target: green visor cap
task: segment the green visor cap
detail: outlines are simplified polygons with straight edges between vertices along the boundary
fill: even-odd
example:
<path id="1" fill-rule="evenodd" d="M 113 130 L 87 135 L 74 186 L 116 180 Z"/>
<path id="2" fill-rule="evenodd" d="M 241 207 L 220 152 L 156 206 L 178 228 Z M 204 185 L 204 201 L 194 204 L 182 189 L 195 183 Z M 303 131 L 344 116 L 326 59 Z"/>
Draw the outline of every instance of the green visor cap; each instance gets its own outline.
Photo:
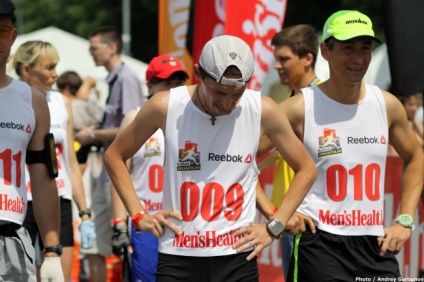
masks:
<path id="1" fill-rule="evenodd" d="M 381 43 L 381 41 L 375 37 L 375 34 L 372 28 L 372 23 L 369 17 L 357 11 L 353 10 L 343 10 L 335 13 L 330 16 L 327 20 L 324 26 L 323 30 L 322 41 L 324 41 L 331 37 L 333 37 L 340 41 L 345 41 L 357 37 L 364 36 L 368 36 L 372 38 L 377 42 Z"/>

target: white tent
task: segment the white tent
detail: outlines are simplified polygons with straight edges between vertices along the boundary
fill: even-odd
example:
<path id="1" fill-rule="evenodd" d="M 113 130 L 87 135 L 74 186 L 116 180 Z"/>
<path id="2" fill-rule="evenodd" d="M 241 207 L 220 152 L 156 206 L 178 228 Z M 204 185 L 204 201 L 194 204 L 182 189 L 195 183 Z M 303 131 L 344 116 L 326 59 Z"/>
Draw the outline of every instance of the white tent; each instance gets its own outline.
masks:
<path id="1" fill-rule="evenodd" d="M 83 78 L 87 76 L 93 77 L 97 82 L 97 87 L 101 94 L 101 103 L 106 99 L 108 88 L 105 79 L 107 75 L 107 72 L 104 67 L 97 67 L 89 53 L 89 42 L 88 40 L 54 27 L 48 27 L 30 33 L 18 35 L 17 39 L 12 47 L 11 54 L 13 54 L 18 47 L 25 42 L 31 40 L 40 40 L 52 43 L 57 49 L 59 53 L 60 59 L 56 69 L 59 75 L 63 72 L 70 70 L 75 71 Z M 125 55 L 122 56 L 124 62 L 139 75 L 145 96 L 147 92 L 145 77 L 145 72 L 148 64 Z M 15 76 L 14 72 L 10 75 Z"/>

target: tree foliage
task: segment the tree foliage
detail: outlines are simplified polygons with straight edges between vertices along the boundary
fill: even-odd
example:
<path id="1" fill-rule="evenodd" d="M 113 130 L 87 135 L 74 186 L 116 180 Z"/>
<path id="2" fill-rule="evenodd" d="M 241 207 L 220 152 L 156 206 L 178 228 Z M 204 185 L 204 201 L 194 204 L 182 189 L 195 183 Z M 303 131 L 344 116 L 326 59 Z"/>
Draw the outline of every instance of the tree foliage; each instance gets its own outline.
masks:
<path id="1" fill-rule="evenodd" d="M 50 26 L 56 27 L 84 38 L 87 38 L 91 30 L 99 26 L 108 25 L 112 25 L 116 26 L 122 30 L 123 23 L 122 16 L 122 4 L 123 0 L 91 0 L 87 1 L 83 0 L 14 0 L 17 7 L 17 23 L 20 33 L 26 33 Z M 158 14 L 158 5 L 157 1 L 143 0 L 131 0 L 131 55 L 136 58 L 143 61 L 148 61 L 157 54 Z"/>
<path id="2" fill-rule="evenodd" d="M 14 0 L 17 7 L 18 27 L 20 33 L 26 33 L 46 27 L 53 26 L 85 38 L 93 28 L 103 25 L 114 25 L 122 29 L 122 4 L 124 0 Z M 354 9 L 362 11 L 371 17 L 378 37 L 384 41 L 384 35 L 380 1 L 334 0 L 287 0 L 288 4 L 284 26 L 288 26 L 301 23 L 307 23 L 313 25 L 320 31 L 326 18 L 332 13 L 341 9 Z M 158 49 L 158 6 L 159 0 L 131 0 L 131 55 L 140 60 L 147 62 L 157 55 Z M 192 30 L 192 21 L 190 21 L 188 39 L 188 50 L 191 50 Z"/>

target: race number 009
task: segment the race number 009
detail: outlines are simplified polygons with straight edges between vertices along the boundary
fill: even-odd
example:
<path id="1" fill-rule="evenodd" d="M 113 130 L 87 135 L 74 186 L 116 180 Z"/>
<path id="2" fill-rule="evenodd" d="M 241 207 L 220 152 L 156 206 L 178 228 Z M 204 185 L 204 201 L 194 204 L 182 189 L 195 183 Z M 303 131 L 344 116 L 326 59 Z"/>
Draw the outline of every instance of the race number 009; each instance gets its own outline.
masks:
<path id="1" fill-rule="evenodd" d="M 242 212 L 242 206 L 244 195 L 243 187 L 240 184 L 236 183 L 230 186 L 226 192 L 221 184 L 214 182 L 208 183 L 203 187 L 202 196 L 199 186 L 193 182 L 184 182 L 181 186 L 180 192 L 181 206 L 181 213 L 184 221 L 192 221 L 198 214 L 200 209 L 200 214 L 203 219 L 208 222 L 214 221 L 218 219 L 222 213 L 227 220 L 232 221 L 236 221 L 240 216 Z"/>

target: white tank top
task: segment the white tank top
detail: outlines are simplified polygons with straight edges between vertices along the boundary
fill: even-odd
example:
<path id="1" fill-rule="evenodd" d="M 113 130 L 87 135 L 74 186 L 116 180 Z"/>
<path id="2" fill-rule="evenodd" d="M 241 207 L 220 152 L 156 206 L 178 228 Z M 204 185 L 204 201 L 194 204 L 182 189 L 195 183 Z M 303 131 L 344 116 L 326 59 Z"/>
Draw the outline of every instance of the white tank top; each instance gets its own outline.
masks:
<path id="1" fill-rule="evenodd" d="M 4 88 L 0 88 L 0 137 L 0 173 L 1 177 L 0 186 L 0 221 L 7 221 L 22 224 L 26 214 L 27 202 L 25 184 L 25 162 L 27 146 L 33 134 L 35 127 L 35 117 L 32 105 L 32 93 L 30 87 L 25 83 L 13 79 L 10 84 Z"/>
<path id="2" fill-rule="evenodd" d="M 162 210 L 162 193 L 164 185 L 163 180 L 163 169 L 164 153 L 165 149 L 163 132 L 160 128 L 148 140 L 134 155 L 131 160 L 131 174 L 137 195 L 146 211 L 151 214 L 156 212 Z"/>
<path id="3" fill-rule="evenodd" d="M 246 90 L 238 105 L 230 115 L 216 117 L 215 125 L 212 126 L 209 115 L 199 110 L 192 102 L 186 87 L 182 86 L 171 90 L 168 108 L 165 137 L 166 143 L 164 173 L 165 188 L 163 192 L 163 209 L 179 211 L 183 217 L 182 221 L 172 220 L 184 233 L 177 237 L 171 230 L 167 229 L 164 235 L 159 238 L 160 242 L 159 252 L 168 254 L 203 257 L 227 255 L 237 253 L 231 246 L 242 237 L 232 235 L 235 230 L 253 223 L 256 211 L 255 187 L 259 171 L 256 165 L 256 154 L 260 132 L 261 112 L 261 100 L 259 92 Z"/>
<path id="4" fill-rule="evenodd" d="M 58 167 L 58 177 L 56 178 L 56 182 L 59 196 L 72 201 L 72 187 L 70 177 L 69 165 L 68 150 L 67 135 L 68 115 L 67 110 L 63 96 L 61 93 L 54 91 L 49 91 L 46 96 L 50 113 L 51 124 L 50 131 L 54 136 L 56 147 L 56 152 Z M 29 176 L 27 173 L 28 177 L 27 189 L 28 193 L 28 201 L 32 200 L 32 196 L 30 188 Z"/>
<path id="5" fill-rule="evenodd" d="M 314 86 L 302 89 L 305 105 L 304 144 L 317 165 L 318 175 L 316 180 L 300 206 L 298 211 L 311 217 L 319 229 L 338 235 L 368 235 L 379 236 L 383 235 L 384 178 L 388 145 L 388 129 L 386 107 L 384 99 L 380 89 L 374 86 L 366 85 L 366 93 L 364 98 L 359 104 L 351 105 L 341 104 L 331 99 L 320 91 L 318 87 Z"/>

